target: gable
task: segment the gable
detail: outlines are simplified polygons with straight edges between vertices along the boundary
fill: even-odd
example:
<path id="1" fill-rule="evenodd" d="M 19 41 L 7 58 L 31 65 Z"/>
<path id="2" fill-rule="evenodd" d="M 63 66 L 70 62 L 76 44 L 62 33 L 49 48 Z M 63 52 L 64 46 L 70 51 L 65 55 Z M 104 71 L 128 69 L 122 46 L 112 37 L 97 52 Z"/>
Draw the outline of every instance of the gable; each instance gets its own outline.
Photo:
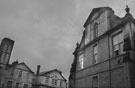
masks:
<path id="1" fill-rule="evenodd" d="M 93 40 L 94 40 L 94 28 L 95 24 L 99 25 L 97 27 L 98 32 L 97 33 L 97 37 L 103 34 L 109 29 L 110 29 L 110 22 L 109 17 L 111 13 L 111 16 L 113 16 L 113 12 L 114 13 L 112 9 L 108 7 L 100 7 L 102 8 L 97 8 L 93 9 L 90 15 L 86 21 L 84 25 L 85 29 L 85 31 L 84 31 L 82 39 L 79 46 L 79 49 L 83 49 L 82 48 Z"/>
<path id="2" fill-rule="evenodd" d="M 85 23 L 84 22 L 84 27 L 85 27 L 93 20 L 97 17 L 103 12 L 107 10 L 114 11 L 109 7 L 101 7 L 97 8 L 93 8 Z"/>
<path id="3" fill-rule="evenodd" d="M 33 73 L 29 67 L 24 63 L 21 63 L 15 66 L 15 67 L 19 69 L 26 70 L 24 71 L 32 72 Z"/>
<path id="4" fill-rule="evenodd" d="M 52 77 L 56 76 L 58 78 L 56 79 L 61 79 L 66 81 L 66 80 L 62 74 L 63 73 L 56 70 L 51 70 L 53 71 L 49 71 L 41 75 L 46 76 Z"/>

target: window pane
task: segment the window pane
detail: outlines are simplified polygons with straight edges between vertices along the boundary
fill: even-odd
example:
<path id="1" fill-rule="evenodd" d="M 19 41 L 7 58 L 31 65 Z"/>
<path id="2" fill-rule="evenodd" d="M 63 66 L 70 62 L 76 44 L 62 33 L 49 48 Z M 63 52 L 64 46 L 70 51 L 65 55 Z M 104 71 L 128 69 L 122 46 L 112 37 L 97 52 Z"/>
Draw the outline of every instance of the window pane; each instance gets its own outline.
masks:
<path id="1" fill-rule="evenodd" d="M 79 56 L 79 69 L 83 69 L 84 61 L 84 55 L 83 54 Z"/>
<path id="2" fill-rule="evenodd" d="M 123 43 L 124 42 L 120 43 L 120 53 L 123 53 Z"/>
<path id="3" fill-rule="evenodd" d="M 18 77 L 21 78 L 22 76 L 22 71 L 19 71 L 19 73 Z"/>
<path id="4" fill-rule="evenodd" d="M 91 30 L 91 42 L 93 39 L 93 30 Z"/>
<path id="5" fill-rule="evenodd" d="M 12 88 L 12 84 L 13 82 L 12 81 L 8 81 L 7 83 L 7 87 L 5 88 Z"/>
<path id="6" fill-rule="evenodd" d="M 14 70 L 12 68 L 10 71 L 10 76 L 13 77 L 14 75 Z"/>
<path id="7" fill-rule="evenodd" d="M 95 54 L 94 57 L 94 63 L 97 63 L 98 61 L 98 54 Z"/>
<path id="8" fill-rule="evenodd" d="M 119 45 L 118 44 L 114 46 L 114 51 L 119 50 Z"/>
<path id="9" fill-rule="evenodd" d="M 3 51 L 6 52 L 8 46 L 7 45 L 6 43 L 3 48 Z"/>
<path id="10" fill-rule="evenodd" d="M 95 46 L 94 47 L 94 54 L 98 53 L 98 49 L 97 45 Z"/>
<path id="11" fill-rule="evenodd" d="M 28 88 L 28 84 L 24 84 L 24 88 Z"/>
<path id="12" fill-rule="evenodd" d="M 121 32 L 118 36 L 118 39 L 119 43 L 123 41 L 123 34 Z"/>
<path id="13" fill-rule="evenodd" d="M 113 37 L 113 50 L 115 51 L 113 51 L 115 56 L 120 54 L 123 53 L 123 34 L 121 33 L 118 34 Z"/>
<path id="14" fill-rule="evenodd" d="M 115 45 L 119 43 L 118 38 L 118 36 L 114 36 L 113 39 L 113 45 Z"/>
<path id="15" fill-rule="evenodd" d="M 123 34 L 121 33 L 119 34 L 114 36 L 113 39 L 113 45 L 115 45 L 121 42 L 123 42 Z"/>
<path id="16" fill-rule="evenodd" d="M 16 83 L 16 84 L 15 88 L 19 88 L 20 84 L 21 83 Z"/>
<path id="17" fill-rule="evenodd" d="M 6 52 L 10 53 L 11 51 L 11 46 L 8 46 L 8 51 Z"/>
<path id="18" fill-rule="evenodd" d="M 3 52 L 1 56 L 1 62 L 3 62 L 4 61 L 5 53 Z"/>
<path id="19" fill-rule="evenodd" d="M 98 77 L 96 75 L 94 78 L 93 76 L 92 84 L 92 88 L 98 88 Z"/>

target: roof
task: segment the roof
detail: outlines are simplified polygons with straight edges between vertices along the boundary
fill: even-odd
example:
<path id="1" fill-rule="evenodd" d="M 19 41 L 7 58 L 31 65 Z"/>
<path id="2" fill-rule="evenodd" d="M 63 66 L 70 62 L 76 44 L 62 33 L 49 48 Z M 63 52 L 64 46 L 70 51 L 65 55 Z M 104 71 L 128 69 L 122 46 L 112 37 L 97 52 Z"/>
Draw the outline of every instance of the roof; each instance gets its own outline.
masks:
<path id="1" fill-rule="evenodd" d="M 23 62 L 19 63 L 18 63 L 14 65 L 13 64 L 9 66 L 12 67 L 17 68 L 17 66 L 22 65 L 24 65 L 31 73 L 35 73 Z M 25 69 L 20 69 L 23 70 Z"/>
<path id="2" fill-rule="evenodd" d="M 84 27 L 88 24 L 89 20 L 90 18 L 91 20 L 91 18 L 95 13 L 100 11 L 103 10 L 108 9 L 113 11 L 112 8 L 105 6 L 107 7 L 103 7 L 93 8 L 92 10 L 85 23 L 84 22 Z"/>
<path id="3" fill-rule="evenodd" d="M 67 81 L 65 77 L 63 76 L 62 71 L 61 71 L 57 69 L 53 69 L 53 70 L 41 72 L 38 74 L 41 76 L 48 74 L 54 71 L 57 71 L 62 77 L 65 81 Z"/>

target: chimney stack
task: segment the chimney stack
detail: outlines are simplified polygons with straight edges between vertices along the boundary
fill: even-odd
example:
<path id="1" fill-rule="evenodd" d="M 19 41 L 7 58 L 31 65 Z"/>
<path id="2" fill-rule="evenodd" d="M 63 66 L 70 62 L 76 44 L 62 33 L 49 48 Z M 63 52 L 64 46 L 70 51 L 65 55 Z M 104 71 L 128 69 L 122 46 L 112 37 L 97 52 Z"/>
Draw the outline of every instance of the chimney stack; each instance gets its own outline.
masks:
<path id="1" fill-rule="evenodd" d="M 36 75 L 39 75 L 40 69 L 41 66 L 39 65 L 37 65 L 37 71 Z"/>

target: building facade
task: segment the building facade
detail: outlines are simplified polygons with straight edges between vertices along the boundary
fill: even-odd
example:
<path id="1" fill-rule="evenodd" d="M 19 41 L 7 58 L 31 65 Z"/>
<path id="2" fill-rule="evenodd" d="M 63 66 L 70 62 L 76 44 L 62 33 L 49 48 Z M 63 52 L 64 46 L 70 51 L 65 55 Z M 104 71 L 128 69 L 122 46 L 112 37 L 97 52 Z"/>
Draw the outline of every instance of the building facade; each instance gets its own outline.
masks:
<path id="1" fill-rule="evenodd" d="M 35 83 L 34 83 L 32 88 L 67 88 L 67 82 L 65 78 L 62 74 L 62 72 L 56 69 L 53 70 L 45 72 L 40 72 L 40 74 L 38 69 L 36 77 L 35 79 Z"/>
<path id="2" fill-rule="evenodd" d="M 129 9 L 127 5 L 126 9 L 126 13 L 125 16 L 121 18 L 115 15 L 113 10 L 109 7 L 104 7 L 94 8 L 91 12 L 89 16 L 84 25 L 85 30 L 84 30 L 81 42 L 77 44 L 76 48 L 73 54 L 74 54 L 74 60 L 71 67 L 69 79 L 69 88 L 135 88 L 135 84 L 134 86 L 135 80 L 135 30 L 135 21 L 131 14 L 130 13 L 130 7 Z"/>
<path id="3" fill-rule="evenodd" d="M 9 64 L 9 62 L 10 58 L 14 43 L 14 41 L 8 38 L 4 38 L 1 43 L 0 50 L 0 88 L 31 88 L 33 80 L 34 74 L 35 73 L 31 71 L 31 70 L 24 62 L 20 63 L 17 61 L 16 61 L 11 64 Z"/>
<path id="4" fill-rule="evenodd" d="M 30 68 L 23 62 L 22 63 L 18 63 L 18 61 L 13 62 L 11 65 L 10 64 L 7 68 L 7 72 L 5 73 L 7 73 L 4 80 L 5 88 L 31 88 L 33 81 L 34 76 L 34 72 L 32 72 Z"/>
<path id="5" fill-rule="evenodd" d="M 10 58 L 14 44 L 14 41 L 8 38 L 4 38 L 4 40 L 3 38 L 0 46 L 0 88 L 4 88 L 4 81 L 3 78 L 4 80 L 7 73 L 7 66 L 9 63 Z"/>

